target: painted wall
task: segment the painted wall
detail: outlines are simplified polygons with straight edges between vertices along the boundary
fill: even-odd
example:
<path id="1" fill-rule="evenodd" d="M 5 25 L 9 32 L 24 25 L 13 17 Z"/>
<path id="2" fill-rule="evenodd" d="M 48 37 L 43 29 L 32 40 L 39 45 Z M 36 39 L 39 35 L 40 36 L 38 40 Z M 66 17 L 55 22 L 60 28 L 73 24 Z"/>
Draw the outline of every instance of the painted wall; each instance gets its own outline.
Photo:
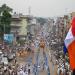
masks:
<path id="1" fill-rule="evenodd" d="M 22 18 L 20 31 L 19 35 L 27 35 L 27 22 L 26 18 Z"/>

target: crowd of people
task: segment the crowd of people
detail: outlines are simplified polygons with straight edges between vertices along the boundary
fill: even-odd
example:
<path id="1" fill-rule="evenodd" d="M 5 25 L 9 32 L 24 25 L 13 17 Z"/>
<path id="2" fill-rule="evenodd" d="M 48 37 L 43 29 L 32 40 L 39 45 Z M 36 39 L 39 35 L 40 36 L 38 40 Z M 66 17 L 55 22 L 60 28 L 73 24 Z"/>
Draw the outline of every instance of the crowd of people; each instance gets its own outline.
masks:
<path id="1" fill-rule="evenodd" d="M 58 70 L 57 68 L 57 74 L 60 75 L 72 75 L 72 71 L 71 71 L 69 63 L 66 62 L 64 63 L 65 62 L 61 63 L 59 61 L 58 67 L 57 65 Z"/>
<path id="2" fill-rule="evenodd" d="M 19 64 L 17 64 L 17 60 L 15 60 L 17 56 L 16 54 L 15 59 L 13 59 L 9 62 L 10 64 L 5 65 L 5 64 L 0 64 L 0 75 L 30 75 L 30 65 L 23 65 L 23 66 L 20 66 Z M 28 52 L 32 52 L 33 53 L 34 52 L 34 44 L 32 40 L 30 43 L 25 43 L 24 46 L 23 46 L 22 47 L 19 45 L 19 46 L 17 46 L 16 47 L 14 46 L 14 47 L 10 47 L 5 49 L 4 47 L 3 50 L 2 49 L 3 46 L 1 47 L 2 54 L 4 58 L 4 56 L 7 57 L 8 60 L 8 54 L 9 54 L 9 52 L 13 53 L 15 51 L 15 54 L 19 51 L 20 52 L 20 51 L 28 51 Z M 5 51 L 4 50 L 6 50 L 6 49 L 10 49 L 10 50 L 6 51 L 6 53 L 8 53 L 6 56 L 4 54 Z M 15 60 L 14 62 L 14 64 L 12 64 L 12 61 Z M 8 46 L 7 44 L 6 46 Z M 10 51 L 11 50 L 11 51 Z M 4 52 L 3 51 L 4 51 Z"/>
<path id="3" fill-rule="evenodd" d="M 30 75 L 31 71 L 31 65 L 29 64 L 25 64 L 27 65 L 15 65 L 11 66 L 13 65 L 8 66 L 8 65 L 0 67 L 0 75 Z"/>
<path id="4" fill-rule="evenodd" d="M 55 55 L 55 52 L 49 52 L 50 60 L 51 63 L 52 61 L 52 65 L 55 67 L 56 67 L 54 70 L 54 72 L 56 68 L 57 73 L 55 74 L 57 75 L 72 75 L 72 71 L 70 67 L 70 65 L 68 61 L 65 61 L 67 60 L 61 57 L 57 59 Z"/>
<path id="5" fill-rule="evenodd" d="M 9 65 L 0 67 L 0 75 L 30 75 L 31 71 L 31 67 L 30 69 L 31 65 L 28 64 L 21 66 L 17 64 L 16 66 L 14 65 L 15 66 Z M 55 61 L 53 60 L 57 58 L 53 58 L 54 56 L 53 55 L 55 54 L 49 54 L 51 59 L 52 64 L 57 66 L 57 75 L 72 75 L 72 70 L 71 72 L 69 63 L 63 61 L 63 58 L 58 60 L 58 59 Z M 36 41 L 31 41 L 28 45 L 27 42 L 24 46 L 24 49 L 28 51 L 32 51 L 34 54 L 34 47 L 38 48 L 39 47 L 44 48 L 45 47 L 44 40 L 42 42 L 42 39 L 40 44 L 39 39 L 34 40 Z M 33 71 L 35 72 L 33 73 L 37 73 L 35 71 L 36 66 L 34 65 Z M 17 50 L 21 50 L 19 49 L 21 48 L 17 49 Z M 50 45 L 46 46 L 48 47 Z M 46 43 L 48 44 L 48 42 Z M 22 48 L 23 48 L 23 47 L 22 46 Z M 44 68 L 44 67 L 43 66 L 43 68 Z"/>

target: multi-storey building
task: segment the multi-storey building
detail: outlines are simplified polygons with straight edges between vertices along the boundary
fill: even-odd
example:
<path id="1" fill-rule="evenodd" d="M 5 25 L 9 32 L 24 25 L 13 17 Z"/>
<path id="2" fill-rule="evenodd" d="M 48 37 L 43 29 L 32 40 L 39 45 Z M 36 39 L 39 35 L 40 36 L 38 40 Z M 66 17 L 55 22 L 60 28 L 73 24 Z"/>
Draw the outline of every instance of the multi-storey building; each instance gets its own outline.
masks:
<path id="1" fill-rule="evenodd" d="M 11 33 L 15 35 L 14 36 L 18 39 L 20 38 L 21 40 L 23 38 L 24 39 L 27 34 L 27 16 L 20 14 L 16 14 L 16 13 L 12 15 L 11 28 Z"/>
<path id="2" fill-rule="evenodd" d="M 71 14 L 70 12 L 71 18 L 75 17 L 75 12 L 72 12 Z"/>
<path id="3" fill-rule="evenodd" d="M 69 29 L 71 25 L 71 19 L 70 14 L 68 15 L 64 15 L 64 28 L 65 36 L 69 30 Z"/>
<path id="4" fill-rule="evenodd" d="M 37 21 L 35 17 L 31 16 L 29 16 L 27 29 L 28 31 L 29 32 L 33 35 L 37 34 L 36 33 L 36 32 L 37 28 L 36 30 L 37 25 Z"/>

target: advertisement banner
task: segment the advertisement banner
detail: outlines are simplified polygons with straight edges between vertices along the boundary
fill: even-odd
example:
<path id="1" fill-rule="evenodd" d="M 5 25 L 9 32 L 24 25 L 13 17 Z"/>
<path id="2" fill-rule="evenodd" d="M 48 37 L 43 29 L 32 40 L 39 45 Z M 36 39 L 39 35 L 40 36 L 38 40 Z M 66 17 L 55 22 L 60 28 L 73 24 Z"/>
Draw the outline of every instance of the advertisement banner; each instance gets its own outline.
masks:
<path id="1" fill-rule="evenodd" d="M 14 39 L 14 35 L 12 34 L 4 34 L 4 41 L 10 43 L 12 43 Z"/>

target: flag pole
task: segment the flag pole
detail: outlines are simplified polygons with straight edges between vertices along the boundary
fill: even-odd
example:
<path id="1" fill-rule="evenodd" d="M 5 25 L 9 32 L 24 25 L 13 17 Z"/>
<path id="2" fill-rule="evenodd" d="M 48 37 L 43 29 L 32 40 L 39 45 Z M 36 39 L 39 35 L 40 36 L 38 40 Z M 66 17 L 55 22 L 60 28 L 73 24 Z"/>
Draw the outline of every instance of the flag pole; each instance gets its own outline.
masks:
<path id="1" fill-rule="evenodd" d="M 73 71 L 73 75 L 75 75 L 75 68 Z"/>

